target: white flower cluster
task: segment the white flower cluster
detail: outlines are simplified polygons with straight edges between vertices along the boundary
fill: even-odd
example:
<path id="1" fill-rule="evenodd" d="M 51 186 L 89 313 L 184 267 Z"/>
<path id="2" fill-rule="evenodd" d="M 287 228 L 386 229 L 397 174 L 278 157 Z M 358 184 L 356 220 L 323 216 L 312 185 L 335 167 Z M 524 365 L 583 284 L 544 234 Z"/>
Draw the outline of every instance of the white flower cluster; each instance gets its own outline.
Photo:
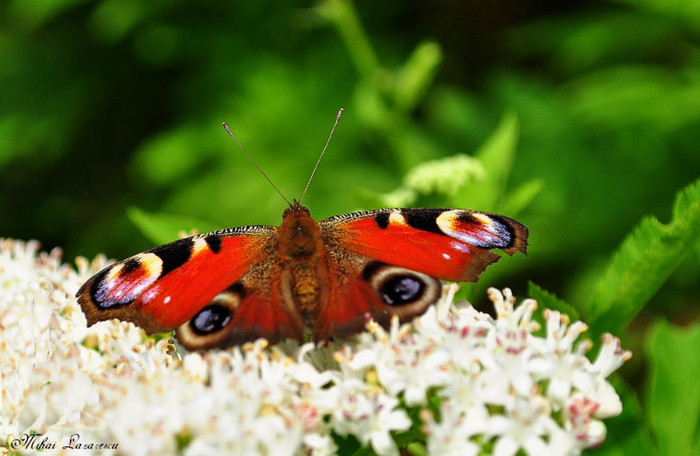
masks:
<path id="1" fill-rule="evenodd" d="M 456 286 L 448 286 L 442 300 L 411 325 L 394 325 L 387 331 L 370 323 L 369 331 L 343 343 L 300 346 L 292 341 L 268 348 L 264 340 L 235 349 L 180 354 L 168 339 L 154 340 L 128 322 L 104 322 L 88 328 L 73 295 L 83 281 L 107 263 L 102 257 L 91 263 L 78 259 L 78 272 L 60 262 L 60 252 L 39 253 L 37 244 L 0 239 L 0 449 L 23 454 L 102 454 L 157 455 L 266 454 L 275 455 L 352 453 L 356 448 L 371 447 L 379 455 L 395 455 L 410 442 L 424 447 L 426 454 L 457 455 L 485 454 L 512 455 L 520 450 L 533 455 L 577 454 L 604 441 L 606 428 L 601 419 L 621 413 L 621 402 L 606 378 L 631 356 L 608 334 L 594 363 L 584 355 L 591 343 L 576 341 L 586 326 L 579 322 L 571 324 L 558 312 L 545 311 L 546 336 L 533 335 L 539 326 L 531 319 L 537 303 L 528 299 L 516 307 L 509 290 L 489 290 L 498 315 L 496 320 L 464 303 L 458 308 L 452 303 Z"/>

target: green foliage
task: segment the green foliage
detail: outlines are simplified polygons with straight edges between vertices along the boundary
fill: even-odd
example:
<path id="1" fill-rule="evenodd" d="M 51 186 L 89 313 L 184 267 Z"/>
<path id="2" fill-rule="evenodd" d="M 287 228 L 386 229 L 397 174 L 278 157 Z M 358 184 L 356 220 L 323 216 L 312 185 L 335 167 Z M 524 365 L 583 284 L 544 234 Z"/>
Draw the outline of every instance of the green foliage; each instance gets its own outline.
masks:
<path id="1" fill-rule="evenodd" d="M 184 450 L 191 444 L 192 436 L 188 429 L 183 429 L 176 437 L 176 446 L 179 453 Z"/>
<path id="2" fill-rule="evenodd" d="M 365 195 L 367 205 L 372 206 L 394 207 L 419 206 L 430 206 L 430 197 L 442 201 L 447 201 L 444 206 L 451 206 L 461 190 L 471 182 L 481 180 L 485 174 L 484 167 L 478 159 L 462 154 L 424 162 L 408 171 L 401 186 L 391 192 L 379 195 L 369 193 Z"/>
<path id="3" fill-rule="evenodd" d="M 700 387 L 695 376 L 700 368 L 700 327 L 696 324 L 686 331 L 682 331 L 660 320 L 655 323 L 644 346 L 651 366 L 651 375 L 644 405 L 639 409 L 635 407 L 637 399 L 632 391 L 620 383 L 624 404 L 633 408 L 620 417 L 628 426 L 617 426 L 618 435 L 621 439 L 616 446 L 608 444 L 602 449 L 605 454 L 654 454 L 652 447 L 658 447 L 661 454 L 696 454 L 700 447 L 697 428 L 700 421 Z M 592 333 L 599 336 L 604 330 L 618 333 L 628 325 L 633 315 L 641 310 L 697 243 L 700 238 L 700 179 L 680 192 L 675 201 L 672 221 L 665 225 L 648 216 L 629 234 L 610 261 L 591 300 L 593 304 L 590 308 Z M 546 307 L 567 313 L 575 318 L 577 313 L 572 307 L 531 282 L 528 294 Z M 645 438 L 652 434 L 655 439 L 654 443 Z"/>
<path id="4" fill-rule="evenodd" d="M 408 171 L 401 186 L 391 192 L 380 195 L 366 195 L 368 205 L 391 206 L 421 206 L 466 207 L 486 209 L 494 211 L 501 211 L 501 206 L 508 206 L 514 209 L 522 210 L 535 199 L 542 186 L 540 181 L 534 179 L 525 183 L 512 194 L 504 194 L 514 158 L 516 148 L 518 127 L 517 119 L 513 113 L 508 113 L 485 143 L 478 148 L 473 155 L 459 154 L 421 163 Z M 512 217 L 518 213 L 508 212 Z"/>
<path id="5" fill-rule="evenodd" d="M 700 239 L 700 179 L 680 193 L 676 199 L 673 212 L 673 218 L 669 224 L 663 225 L 657 219 L 649 217 L 642 220 L 638 227 L 629 235 L 615 254 L 591 299 L 590 311 L 592 323 L 605 322 L 607 330 L 617 332 L 626 326 L 666 281 Z"/>
<path id="6" fill-rule="evenodd" d="M 216 227 L 202 221 L 196 220 L 192 217 L 178 216 L 167 214 L 148 213 L 135 207 L 128 208 L 128 218 L 139 228 L 143 235 L 156 245 L 170 242 L 180 238 L 183 234 L 187 235 L 192 234 L 192 229 L 196 232 L 202 233 L 216 230 Z"/>
<path id="7" fill-rule="evenodd" d="M 478 184 L 466 189 L 462 195 L 464 199 L 477 207 L 490 207 L 499 210 L 499 202 L 506 187 L 507 180 L 511 172 L 519 134 L 519 126 L 517 116 L 513 113 L 508 113 L 503 118 L 499 126 L 487 141 L 476 151 L 475 156 L 482 164 L 485 170 L 484 177 Z"/>
<path id="8" fill-rule="evenodd" d="M 362 447 L 359 441 L 353 435 L 341 436 L 335 433 L 331 434 L 338 449 L 338 455 L 369 455 L 373 454 L 371 447 Z"/>
<path id="9" fill-rule="evenodd" d="M 574 321 L 579 319 L 579 312 L 574 306 L 560 299 L 553 294 L 543 289 L 534 283 L 530 282 L 528 285 L 528 296 L 536 300 L 541 308 L 545 308 L 555 310 L 567 315 Z"/>
<path id="10" fill-rule="evenodd" d="M 650 363 L 650 380 L 646 399 L 650 426 L 661 454 L 691 455 L 700 453 L 700 384 L 696 376 L 700 370 L 700 325 L 695 324 L 685 329 L 680 329 L 664 322 L 658 322 L 652 329 L 645 347 Z"/>

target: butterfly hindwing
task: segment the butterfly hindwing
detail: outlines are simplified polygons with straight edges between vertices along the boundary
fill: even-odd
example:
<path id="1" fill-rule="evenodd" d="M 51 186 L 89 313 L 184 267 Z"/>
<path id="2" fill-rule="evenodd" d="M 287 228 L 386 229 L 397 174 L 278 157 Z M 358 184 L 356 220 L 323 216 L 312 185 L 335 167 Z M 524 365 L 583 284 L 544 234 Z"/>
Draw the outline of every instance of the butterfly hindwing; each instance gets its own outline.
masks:
<path id="1" fill-rule="evenodd" d="M 210 301 L 189 320 L 177 328 L 176 337 L 187 349 L 198 349 L 236 345 L 263 337 L 274 343 L 283 338 L 291 338 L 302 339 L 304 324 L 296 309 L 288 307 L 289 302 L 281 299 L 279 295 L 279 287 L 277 282 L 279 265 L 275 262 L 273 257 L 269 257 L 259 264 L 269 275 L 261 276 L 248 274 L 239 282 L 219 293 L 214 299 Z"/>
<path id="2" fill-rule="evenodd" d="M 313 329 L 314 339 L 323 340 L 335 337 L 344 337 L 362 331 L 370 317 L 376 322 L 386 327 L 389 325 L 392 315 L 398 315 L 401 321 L 407 321 L 423 313 L 429 305 L 434 303 L 439 299 L 442 288 L 440 281 L 424 273 L 376 261 L 365 257 L 343 255 L 337 258 L 344 264 L 338 265 L 347 275 L 332 284 L 326 300 L 322 303 L 320 313 Z"/>

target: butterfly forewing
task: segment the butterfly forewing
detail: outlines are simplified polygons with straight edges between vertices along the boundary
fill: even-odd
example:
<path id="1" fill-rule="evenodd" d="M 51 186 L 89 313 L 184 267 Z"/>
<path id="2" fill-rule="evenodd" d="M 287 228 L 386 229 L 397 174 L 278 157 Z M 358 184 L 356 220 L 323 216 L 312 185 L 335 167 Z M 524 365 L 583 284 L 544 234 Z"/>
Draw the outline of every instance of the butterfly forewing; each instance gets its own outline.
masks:
<path id="1" fill-rule="evenodd" d="M 517 252 L 526 252 L 528 231 L 523 225 L 507 217 L 483 212 L 454 209 L 382 209 L 339 215 L 319 222 L 328 244 L 386 263 L 422 272 L 436 278 L 455 281 L 475 281 L 486 266 L 500 258 L 492 249 L 500 249 L 511 255 Z"/>

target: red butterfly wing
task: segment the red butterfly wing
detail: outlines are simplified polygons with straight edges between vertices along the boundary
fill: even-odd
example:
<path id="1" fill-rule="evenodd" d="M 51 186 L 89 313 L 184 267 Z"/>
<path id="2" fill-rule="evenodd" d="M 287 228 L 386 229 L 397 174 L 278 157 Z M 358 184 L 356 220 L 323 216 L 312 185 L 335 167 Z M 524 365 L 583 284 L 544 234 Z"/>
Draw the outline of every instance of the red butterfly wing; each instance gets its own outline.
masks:
<path id="1" fill-rule="evenodd" d="M 507 217 L 483 212 L 454 209 L 382 209 L 338 215 L 320 222 L 324 235 L 330 242 L 348 251 L 390 264 L 422 272 L 437 278 L 454 281 L 475 281 L 486 266 L 499 259 L 499 255 L 490 250 L 499 249 L 511 255 L 519 251 L 526 253 L 528 232 L 526 227 Z"/>
<path id="2" fill-rule="evenodd" d="M 274 280 L 275 274 L 275 254 L 277 242 L 277 227 L 252 226 L 219 231 L 190 237 L 148 250 L 105 268 L 85 283 L 76 295 L 90 325 L 98 321 L 114 318 L 134 322 L 150 333 L 169 331 L 180 326 L 177 337 L 189 348 L 236 343 L 260 337 L 293 336 L 301 334 L 298 315 L 283 306 L 273 287 L 267 288 L 257 283 Z M 206 329 L 213 326 L 226 326 L 224 331 L 218 330 L 215 338 Z"/>
<path id="3" fill-rule="evenodd" d="M 313 328 L 314 340 L 322 340 L 338 337 L 344 337 L 362 331 L 370 317 L 383 326 L 388 327 L 392 315 L 398 315 L 401 321 L 406 321 L 423 313 L 429 305 L 434 303 L 439 299 L 442 288 L 440 281 L 428 275 L 408 269 L 386 264 L 361 256 L 353 256 L 342 253 L 338 255 L 330 255 L 340 262 L 336 265 L 345 275 L 338 275 L 339 280 L 331 284 L 329 292 L 321 303 L 320 311 Z"/>
<path id="4" fill-rule="evenodd" d="M 223 347 L 240 344 L 260 338 L 265 338 L 274 343 L 284 338 L 295 338 L 301 340 L 303 336 L 304 322 L 296 309 L 289 307 L 290 302 L 281 299 L 279 291 L 279 265 L 272 257 L 257 266 L 272 274 L 260 276 L 260 272 L 246 275 L 238 282 L 220 293 L 195 314 L 193 318 L 177 328 L 176 337 L 188 349 L 197 349 L 213 347 Z"/>
<path id="5" fill-rule="evenodd" d="M 490 250 L 498 248 L 511 255 L 518 251 L 526 252 L 528 230 L 516 221 L 499 215 L 465 210 L 431 209 L 384 209 L 339 215 L 319 222 L 329 252 L 331 275 L 340 279 L 332 285 L 328 298 L 322 305 L 314 329 L 314 336 L 318 339 L 357 332 L 369 315 L 384 326 L 390 321 L 391 315 L 397 314 L 403 322 L 423 313 L 427 307 L 439 299 L 441 287 L 438 279 L 458 281 L 475 281 L 486 266 L 499 259 L 499 255 Z"/>

